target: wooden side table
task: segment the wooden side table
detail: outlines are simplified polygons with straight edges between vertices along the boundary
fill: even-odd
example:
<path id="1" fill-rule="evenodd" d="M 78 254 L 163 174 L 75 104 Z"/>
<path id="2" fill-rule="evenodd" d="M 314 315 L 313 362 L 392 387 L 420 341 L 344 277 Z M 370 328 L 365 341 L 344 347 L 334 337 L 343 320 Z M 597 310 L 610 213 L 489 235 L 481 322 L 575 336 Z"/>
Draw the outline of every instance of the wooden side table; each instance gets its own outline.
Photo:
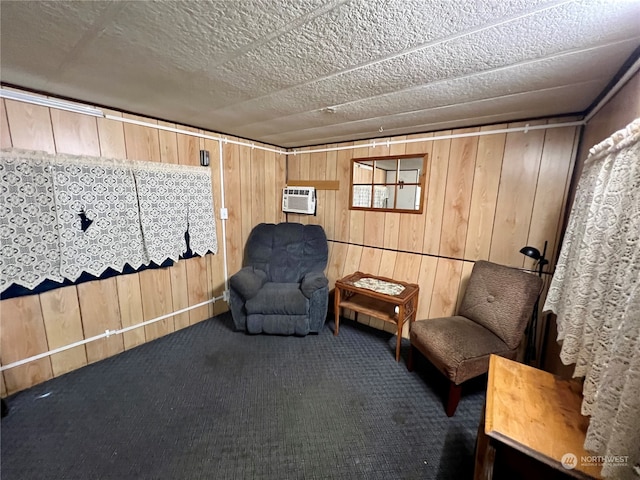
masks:
<path id="1" fill-rule="evenodd" d="M 600 479 L 601 466 L 582 463 L 581 458 L 592 455 L 583 448 L 589 418 L 581 415 L 581 388 L 579 382 L 563 380 L 547 372 L 497 356 L 492 354 L 490 361 L 485 412 L 478 432 L 474 480 L 505 478 L 534 479 L 544 478 L 548 480 L 572 478 L 587 479 Z"/>
<path id="2" fill-rule="evenodd" d="M 360 272 L 356 272 L 335 282 L 335 302 L 334 306 L 335 316 L 335 328 L 334 335 L 338 335 L 339 327 L 340 307 L 345 308 L 377 318 L 397 325 L 396 361 L 399 361 L 403 324 L 416 316 L 418 302 L 419 285 L 403 282 L 383 277 L 376 276 Z M 355 285 L 361 280 L 387 283 L 402 287 L 402 291 L 397 294 L 385 293 Z"/>

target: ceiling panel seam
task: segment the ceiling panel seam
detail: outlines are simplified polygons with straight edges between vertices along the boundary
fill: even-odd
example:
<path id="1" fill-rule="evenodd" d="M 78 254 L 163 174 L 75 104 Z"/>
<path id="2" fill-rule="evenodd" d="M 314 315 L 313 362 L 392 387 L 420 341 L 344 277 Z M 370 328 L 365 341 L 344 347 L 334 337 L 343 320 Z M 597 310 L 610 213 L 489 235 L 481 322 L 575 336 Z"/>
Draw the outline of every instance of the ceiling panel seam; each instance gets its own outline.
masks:
<path id="1" fill-rule="evenodd" d="M 107 23 L 112 22 L 123 9 L 127 5 L 124 2 L 120 3 L 111 3 L 92 25 L 86 30 L 53 72 L 52 78 L 48 79 L 45 84 L 45 88 L 50 85 L 67 66 L 78 58 L 81 53 L 88 48 L 93 41 L 105 30 Z"/>
<path id="2" fill-rule="evenodd" d="M 355 105 L 359 103 L 365 103 L 371 100 L 380 99 L 404 93 L 410 94 L 413 91 L 424 89 L 426 86 L 430 87 L 448 83 L 454 81 L 468 79 L 520 67 L 530 65 L 547 60 L 556 59 L 569 55 L 580 53 L 585 53 L 600 49 L 625 43 L 640 40 L 640 36 L 629 39 L 600 45 L 583 49 L 571 49 L 558 54 L 547 56 L 538 57 L 532 60 L 528 60 L 464 75 L 454 76 L 445 78 L 428 83 L 395 90 L 391 92 L 366 97 L 362 97 L 354 100 L 329 106 L 338 110 L 346 106 Z M 257 125 L 300 115 L 310 112 L 314 112 L 327 106 L 300 111 L 292 114 L 270 117 L 268 119 L 250 123 L 244 123 L 242 127 L 248 127 L 253 125 Z M 573 85 L 573 83 L 567 83 L 556 86 L 562 86 Z M 490 97 L 493 98 L 501 98 L 499 97 Z"/>
<path id="3" fill-rule="evenodd" d="M 256 48 L 263 46 L 270 41 L 312 20 L 329 12 L 346 3 L 349 3 L 353 0 L 334 0 L 298 18 L 294 21 L 287 23 L 257 40 L 237 49 L 226 55 L 221 59 L 208 65 L 208 68 L 216 68 L 243 55 Z"/>
<path id="4" fill-rule="evenodd" d="M 303 86 L 311 85 L 315 83 L 372 66 L 442 44 L 500 26 L 548 10 L 554 9 L 565 4 L 574 3 L 575 0 L 561 0 L 549 5 L 529 11 L 525 14 L 521 14 L 500 19 L 500 21 L 488 23 L 481 26 L 470 29 L 410 48 L 379 58 L 375 60 L 337 71 L 330 74 L 316 77 L 312 80 L 299 83 L 287 87 L 270 93 L 239 102 L 223 105 L 214 110 L 240 105 L 247 102 L 258 100 Z"/>
<path id="5" fill-rule="evenodd" d="M 473 105 L 496 100 L 541 93 L 547 93 L 556 90 L 601 82 L 601 79 L 607 77 L 598 77 L 594 79 L 558 86 L 541 89 L 498 96 L 460 103 L 457 103 L 423 109 L 410 110 L 395 114 L 375 117 L 369 117 L 362 119 L 342 122 L 332 125 L 343 127 L 347 125 L 352 125 L 365 122 L 374 122 L 383 123 L 383 120 L 391 118 L 397 119 L 405 116 L 417 114 L 423 112 L 435 112 L 455 107 L 459 105 Z M 326 124 L 309 128 L 297 129 L 289 129 L 288 133 L 311 131 L 319 129 L 326 129 Z M 274 135 L 267 135 L 262 138 L 268 138 Z"/>

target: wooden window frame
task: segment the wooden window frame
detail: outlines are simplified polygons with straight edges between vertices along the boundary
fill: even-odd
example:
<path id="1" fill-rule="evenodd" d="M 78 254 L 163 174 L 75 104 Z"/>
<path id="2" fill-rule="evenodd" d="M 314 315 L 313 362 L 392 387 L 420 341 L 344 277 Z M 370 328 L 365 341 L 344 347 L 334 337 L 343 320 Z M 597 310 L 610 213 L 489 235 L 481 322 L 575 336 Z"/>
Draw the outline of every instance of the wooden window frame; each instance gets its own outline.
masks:
<path id="1" fill-rule="evenodd" d="M 425 184 L 428 158 L 428 154 L 424 153 L 382 156 L 364 157 L 352 158 L 350 165 L 349 200 L 349 209 L 352 210 L 382 212 L 387 212 L 417 214 L 422 214 L 424 210 L 425 196 L 426 189 Z M 372 176 L 371 183 L 356 183 L 354 186 L 354 170 L 355 164 L 365 161 L 370 162 L 389 160 L 396 160 L 398 166 L 395 172 L 399 171 L 400 160 L 405 159 L 422 158 L 423 166 L 418 183 L 410 183 L 398 182 L 396 177 L 396 183 L 391 183 L 387 182 L 383 183 L 375 183 L 375 172 Z M 373 188 L 375 185 L 388 186 L 395 186 L 396 192 L 399 186 L 415 186 L 420 187 L 420 202 L 419 209 L 384 208 L 353 206 L 353 197 L 354 187 L 359 185 L 370 185 L 372 190 L 371 200 L 372 204 L 374 199 Z M 394 194 L 394 203 L 397 198 L 397 194 Z"/>

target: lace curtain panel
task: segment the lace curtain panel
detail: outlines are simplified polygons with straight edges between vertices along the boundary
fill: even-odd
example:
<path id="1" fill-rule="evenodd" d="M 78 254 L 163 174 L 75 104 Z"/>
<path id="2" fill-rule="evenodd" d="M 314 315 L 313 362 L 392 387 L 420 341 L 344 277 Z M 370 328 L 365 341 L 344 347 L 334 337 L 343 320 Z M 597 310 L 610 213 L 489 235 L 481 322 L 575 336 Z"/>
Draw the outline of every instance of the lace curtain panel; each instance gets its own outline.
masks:
<path id="1" fill-rule="evenodd" d="M 563 340 L 560 357 L 565 364 L 576 364 L 574 376 L 584 377 L 582 413 L 591 417 L 584 448 L 604 457 L 602 473 L 604 477 L 620 479 L 640 479 L 640 353 L 640 118 L 627 127 L 591 149 L 580 180 L 561 251 L 544 309 L 557 314 L 558 340 Z M 613 456 L 629 456 L 624 463 Z"/>
<path id="2" fill-rule="evenodd" d="M 61 283 L 63 279 L 60 273 L 60 252 L 58 236 L 58 226 L 53 188 L 53 180 L 50 172 L 48 159 L 35 152 L 22 152 L 18 156 L 6 151 L 0 151 L 0 194 L 2 198 L 0 216 L 0 238 L 2 249 L 0 260 L 0 293 L 14 283 L 32 289 L 48 278 Z"/>
<path id="3" fill-rule="evenodd" d="M 187 250 L 185 232 L 189 229 L 191 252 L 200 255 L 217 251 L 217 243 L 210 172 L 207 168 L 57 154 L 10 149 L 0 151 L 0 188 L 3 206 L 0 215 L 0 235 L 2 243 L 2 257 L 0 261 L 0 293 L 14 283 L 32 289 L 47 279 L 59 282 L 65 278 L 75 281 L 84 271 L 98 277 L 109 267 L 121 273 L 126 263 L 135 268 L 154 262 L 160 264 L 169 258 L 175 261 Z"/>
<path id="4" fill-rule="evenodd" d="M 60 275 L 72 281 L 77 280 L 84 271 L 98 277 L 109 267 L 121 273 L 126 263 L 136 269 L 149 262 L 144 248 L 140 223 L 137 198 L 132 170 L 127 165 L 106 162 L 90 163 L 85 159 L 64 155 L 57 155 L 51 164 L 58 225 L 60 257 Z M 81 212 L 84 212 L 85 224 L 83 227 Z"/>
<path id="5" fill-rule="evenodd" d="M 210 175 L 202 175 L 202 167 L 179 167 L 167 165 L 161 168 L 154 164 L 144 163 L 135 169 L 135 180 L 138 192 L 142 230 L 144 234 L 147 256 L 158 265 L 168 258 L 176 261 L 187 249 L 184 233 L 188 230 L 191 250 L 194 254 L 203 255 L 209 251 L 217 253 L 217 243 Z"/>

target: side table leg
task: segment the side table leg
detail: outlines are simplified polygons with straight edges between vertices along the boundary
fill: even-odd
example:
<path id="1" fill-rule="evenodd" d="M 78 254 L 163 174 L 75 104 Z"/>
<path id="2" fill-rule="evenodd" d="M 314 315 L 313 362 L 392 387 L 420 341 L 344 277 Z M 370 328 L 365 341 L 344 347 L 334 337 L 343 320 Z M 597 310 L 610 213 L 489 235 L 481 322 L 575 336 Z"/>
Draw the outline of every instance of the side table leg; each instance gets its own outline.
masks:
<path id="1" fill-rule="evenodd" d="M 395 358 L 397 362 L 399 362 L 400 356 L 402 333 L 404 321 L 405 308 L 404 305 L 400 305 L 399 308 L 397 323 L 397 333 L 396 350 L 396 354 Z"/>
<path id="2" fill-rule="evenodd" d="M 335 323 L 334 330 L 334 336 L 337 336 L 339 332 L 340 307 L 340 291 L 339 287 L 335 287 L 334 292 L 335 301 L 334 304 Z"/>

